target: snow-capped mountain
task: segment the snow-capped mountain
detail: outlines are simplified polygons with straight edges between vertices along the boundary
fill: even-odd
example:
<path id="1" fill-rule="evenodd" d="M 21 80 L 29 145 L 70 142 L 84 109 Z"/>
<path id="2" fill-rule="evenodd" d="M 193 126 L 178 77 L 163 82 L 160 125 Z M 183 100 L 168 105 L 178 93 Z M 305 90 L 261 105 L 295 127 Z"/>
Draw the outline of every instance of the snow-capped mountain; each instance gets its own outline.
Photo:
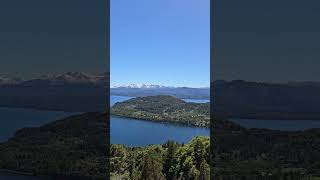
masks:
<path id="1" fill-rule="evenodd" d="M 65 73 L 56 75 L 47 75 L 25 81 L 20 83 L 21 85 L 32 86 L 36 86 L 40 85 L 41 86 L 47 86 L 66 85 L 83 85 L 88 84 L 97 85 L 101 85 L 105 83 L 107 79 L 106 74 L 97 75 L 93 75 L 80 72 L 69 72 Z"/>
<path id="2" fill-rule="evenodd" d="M 13 77 L 3 76 L 5 75 L 0 75 L 0 85 L 9 85 L 16 84 L 21 82 L 21 79 Z"/>
<path id="3" fill-rule="evenodd" d="M 78 84 L 85 84 L 89 83 L 93 84 L 100 83 L 104 78 L 103 76 L 93 75 L 86 74 L 81 72 L 69 72 L 62 74 L 53 76 L 51 79 L 52 82 L 55 83 L 59 83 Z"/>
<path id="4" fill-rule="evenodd" d="M 165 95 L 169 95 L 184 99 L 188 99 L 192 98 L 197 99 L 209 99 L 210 95 L 210 89 L 208 88 L 202 88 L 182 87 L 178 87 L 166 86 L 150 84 L 128 84 L 130 85 L 120 86 L 114 86 L 110 89 L 110 93 L 111 95 L 120 96 L 128 96 L 133 97 L 146 96 Z"/>
<path id="5" fill-rule="evenodd" d="M 168 88 L 173 88 L 175 87 L 167 86 L 160 85 L 150 84 L 129 84 L 129 85 L 113 86 L 111 87 L 114 88 L 131 88 L 146 89 L 153 89 Z"/>

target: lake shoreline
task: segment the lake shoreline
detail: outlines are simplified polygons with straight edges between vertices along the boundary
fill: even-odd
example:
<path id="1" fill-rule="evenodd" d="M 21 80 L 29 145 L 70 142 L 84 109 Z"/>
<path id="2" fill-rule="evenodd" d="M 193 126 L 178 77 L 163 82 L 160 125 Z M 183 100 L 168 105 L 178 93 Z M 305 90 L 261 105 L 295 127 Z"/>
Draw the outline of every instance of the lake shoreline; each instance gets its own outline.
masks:
<path id="1" fill-rule="evenodd" d="M 126 101 L 115 103 L 111 108 L 111 115 L 115 115 L 128 118 L 139 119 L 158 122 L 167 122 L 184 125 L 196 127 L 205 127 L 209 128 L 210 116 L 210 107 L 209 103 L 199 103 L 187 102 L 181 99 L 172 96 L 162 95 L 157 96 L 151 96 L 134 98 Z"/>
<path id="2" fill-rule="evenodd" d="M 40 177 L 38 176 L 37 176 L 32 173 L 25 172 L 21 171 L 12 170 L 8 169 L 0 169 L 0 173 L 3 173 L 17 175 L 21 175 L 25 176 Z"/>
<path id="3" fill-rule="evenodd" d="M 145 120 L 136 119 L 123 117 L 119 116 L 111 116 L 110 129 L 110 144 L 121 144 L 125 145 L 129 147 L 145 147 L 149 145 L 163 144 L 169 140 L 175 141 L 181 143 L 185 143 L 191 140 L 195 136 L 203 136 L 210 137 L 210 129 L 208 128 L 191 127 L 182 125 L 172 124 L 164 122 L 156 122 Z M 123 126 L 124 127 L 129 130 L 123 132 Z"/>
<path id="4" fill-rule="evenodd" d="M 25 176 L 37 178 L 44 178 L 48 179 L 48 178 L 53 180 L 54 176 L 44 175 L 36 175 L 32 173 L 20 171 L 7 169 L 0 169 L 0 174 L 4 174 L 13 175 Z M 66 178 L 68 177 L 63 177 Z"/>
<path id="5" fill-rule="evenodd" d="M 47 180 L 53 180 L 57 178 L 59 178 L 59 180 L 89 180 L 88 178 L 82 177 L 77 177 L 57 176 L 53 176 L 42 174 L 38 174 L 36 175 L 32 173 L 20 171 L 7 169 L 0 169 L 0 177 L 1 179 L 1 174 L 13 175 L 17 175 L 26 177 L 41 178 L 45 178 Z"/>
<path id="6" fill-rule="evenodd" d="M 119 115 L 110 114 L 110 120 L 113 117 L 117 117 L 126 119 L 130 120 L 131 119 L 139 121 L 144 121 L 148 122 L 157 123 L 161 124 L 174 126 L 179 127 L 198 128 L 205 129 L 210 129 L 210 127 L 206 127 L 191 125 L 186 124 L 182 123 L 169 121 L 163 120 L 156 120 L 140 118 L 130 117 Z"/>
<path id="7" fill-rule="evenodd" d="M 66 113 L 82 113 L 78 111 L 72 111 L 64 110 L 57 108 L 53 108 L 37 107 L 32 107 L 26 106 L 28 107 L 16 106 L 0 106 L 0 108 L 14 109 L 29 110 L 44 111 L 52 111 Z"/>
<path id="8" fill-rule="evenodd" d="M 247 119 L 229 118 L 228 121 L 235 123 L 247 129 L 263 129 L 275 131 L 296 132 L 302 132 L 306 130 L 315 129 L 319 129 L 320 127 L 320 121 L 318 120 L 291 120 L 293 119 L 287 120 L 271 120 L 251 119 Z"/>
<path id="9" fill-rule="evenodd" d="M 116 94 L 110 94 L 110 98 L 111 96 L 126 97 L 133 98 L 140 97 L 155 96 L 157 95 L 151 95 L 137 96 L 120 95 Z M 182 99 L 197 100 L 201 100 L 210 101 L 210 96 L 209 98 L 203 97 L 205 98 L 202 98 L 198 97 L 200 98 L 196 97 L 188 97 L 184 98 L 176 97 L 178 98 L 184 100 Z"/>

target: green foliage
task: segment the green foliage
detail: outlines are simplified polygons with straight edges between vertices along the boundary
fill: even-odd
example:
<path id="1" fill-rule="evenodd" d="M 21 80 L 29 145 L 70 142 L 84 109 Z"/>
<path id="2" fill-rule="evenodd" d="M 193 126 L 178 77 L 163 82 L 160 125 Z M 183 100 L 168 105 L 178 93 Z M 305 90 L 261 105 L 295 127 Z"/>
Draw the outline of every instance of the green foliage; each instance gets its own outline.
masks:
<path id="1" fill-rule="evenodd" d="M 18 131 L 13 138 L 4 143 L 0 144 L 0 169 L 6 169 L 26 173 L 32 175 L 44 175 L 82 179 L 90 179 L 103 180 L 107 178 L 108 155 L 106 131 L 107 129 L 106 114 L 96 113 L 85 113 L 85 114 L 74 116 L 48 124 L 38 128 L 26 128 Z M 123 156 L 121 149 L 116 149 L 117 156 Z"/>
<path id="2" fill-rule="evenodd" d="M 212 144 L 211 148 L 212 156 L 212 165 L 214 165 L 211 169 L 213 179 L 234 180 L 257 179 L 298 180 L 309 180 L 312 176 L 319 177 L 320 173 L 320 145 L 319 141 L 320 133 L 320 129 L 315 129 L 293 132 L 277 131 L 262 129 L 252 129 L 238 128 L 228 123 L 220 123 L 224 121 L 214 120 L 212 126 L 219 127 L 227 127 L 222 130 L 218 128 L 215 128 L 211 135 Z"/>
<path id="3" fill-rule="evenodd" d="M 209 137 L 194 137 L 188 144 L 183 145 L 170 141 L 162 145 L 154 145 L 146 147 L 134 148 L 126 147 L 119 145 L 112 145 L 111 148 L 112 155 L 117 155 L 130 154 L 129 156 L 115 157 L 111 157 L 111 164 L 119 164 L 120 167 L 125 167 L 123 171 L 120 172 L 115 169 L 111 169 L 111 174 L 115 174 L 119 177 L 129 174 L 130 179 L 135 180 L 174 180 L 178 179 L 191 180 L 210 180 L 209 156 Z M 114 152 L 114 150 L 118 150 L 121 152 Z M 126 152 L 123 152 L 124 148 Z M 121 161 L 117 160 L 121 159 Z"/>
<path id="4" fill-rule="evenodd" d="M 140 97 L 131 99 L 124 102 L 119 102 L 114 105 L 111 109 L 112 116 L 114 115 L 132 118 L 148 120 L 153 121 L 163 122 L 167 122 L 181 124 L 193 126 L 205 127 L 209 127 L 210 117 L 210 103 L 189 103 L 171 96 L 161 95 L 157 96 Z"/>

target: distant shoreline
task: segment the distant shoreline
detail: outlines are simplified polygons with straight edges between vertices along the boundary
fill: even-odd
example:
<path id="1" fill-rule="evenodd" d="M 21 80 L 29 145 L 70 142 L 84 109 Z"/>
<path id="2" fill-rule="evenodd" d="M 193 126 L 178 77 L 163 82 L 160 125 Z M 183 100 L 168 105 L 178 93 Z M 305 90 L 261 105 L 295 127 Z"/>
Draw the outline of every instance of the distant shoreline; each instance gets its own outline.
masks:
<path id="1" fill-rule="evenodd" d="M 43 176 L 45 175 L 39 176 L 37 176 L 32 173 L 31 173 L 20 171 L 5 169 L 0 169 L 0 174 L 3 173 L 15 175 L 29 176 L 36 177 L 50 177 L 48 176 Z"/>
<path id="2" fill-rule="evenodd" d="M 114 93 L 110 93 L 110 96 L 115 96 L 124 97 L 128 97 L 132 98 L 139 97 L 154 96 L 157 96 L 155 95 L 142 95 L 134 96 L 119 94 L 115 93 L 114 95 Z M 199 98 L 197 97 L 182 97 L 184 98 L 180 97 L 178 97 L 176 98 L 183 99 L 198 100 L 206 100 L 210 101 L 210 97 Z"/>
<path id="3" fill-rule="evenodd" d="M 1 178 L 1 174 L 15 175 L 24 176 L 32 177 L 37 178 L 45 178 L 49 180 L 53 180 L 57 178 L 58 177 L 47 175 L 34 175 L 36 174 L 26 172 L 13 170 L 5 169 L 0 169 L 0 176 Z M 60 180 L 66 180 L 70 178 L 67 177 L 59 177 Z M 74 177 L 70 177 L 71 180 Z"/>
<path id="4" fill-rule="evenodd" d="M 13 106 L 0 106 L 0 108 L 9 109 L 14 109 L 29 110 L 44 111 L 52 111 L 66 113 L 74 113 L 79 114 L 77 113 L 81 113 L 83 112 L 72 111 L 62 110 L 51 108 L 43 108 L 29 107 Z"/>
<path id="5" fill-rule="evenodd" d="M 298 114 L 281 114 L 277 115 L 263 114 L 261 115 L 258 114 L 254 115 L 221 115 L 218 117 L 223 117 L 227 119 L 242 119 L 256 121 L 281 121 L 285 120 L 292 121 L 310 121 L 308 120 L 316 121 L 320 121 L 320 114 L 318 115 L 312 115 L 308 114 L 304 115 Z"/>

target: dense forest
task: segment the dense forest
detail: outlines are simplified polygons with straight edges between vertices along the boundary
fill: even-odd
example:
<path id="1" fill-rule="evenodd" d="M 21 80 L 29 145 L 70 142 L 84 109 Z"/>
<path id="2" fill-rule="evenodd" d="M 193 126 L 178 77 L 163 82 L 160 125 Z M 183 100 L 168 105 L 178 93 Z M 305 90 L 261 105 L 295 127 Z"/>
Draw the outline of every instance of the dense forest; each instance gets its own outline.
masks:
<path id="1" fill-rule="evenodd" d="M 184 145 L 169 141 L 162 145 L 153 145 L 146 147 L 125 147 L 122 145 L 111 145 L 110 175 L 112 180 L 120 179 L 125 180 L 179 180 L 177 179 L 186 180 L 210 180 L 209 152 L 210 148 L 208 137 L 203 137 L 199 136 L 194 138 L 188 143 Z"/>
<path id="2" fill-rule="evenodd" d="M 215 81 L 212 85 L 211 93 L 215 102 L 215 107 L 211 109 L 214 116 L 211 122 L 212 166 L 212 177 L 216 179 L 231 180 L 261 179 L 292 180 L 316 180 L 320 179 L 320 129 L 312 129 L 301 131 L 290 132 L 261 129 L 246 129 L 235 124 L 222 119 L 232 118 L 265 119 L 293 119 L 297 120 L 308 119 L 319 119 L 320 115 L 319 110 L 320 100 L 318 94 L 320 88 L 319 83 L 314 82 L 286 83 L 281 84 L 250 82 L 239 80 L 233 81 Z"/>
<path id="3" fill-rule="evenodd" d="M 156 96 L 151 96 L 134 98 L 123 102 L 119 102 L 114 105 L 111 109 L 111 114 L 113 115 L 126 117 L 147 120 L 161 122 L 165 122 L 181 124 L 193 126 L 205 127 L 209 127 L 210 119 L 210 103 L 196 103 L 186 102 L 180 99 L 171 96 L 161 95 Z"/>
<path id="4" fill-rule="evenodd" d="M 41 175 L 48 175 L 54 177 L 68 177 L 68 179 L 90 179 L 105 180 L 107 176 L 108 155 L 109 151 L 107 146 L 109 139 L 107 135 L 107 115 L 102 113 L 84 113 L 86 114 L 72 116 L 65 119 L 56 121 L 37 128 L 25 128 L 16 132 L 14 136 L 6 142 L 0 144 L 0 169 L 5 169 L 36 176 Z"/>
<path id="5" fill-rule="evenodd" d="M 313 129 L 302 131 L 291 132 L 277 131 L 262 129 L 246 129 L 225 120 L 217 118 L 212 121 L 211 126 L 211 144 L 212 164 L 211 175 L 214 179 L 231 180 L 263 179 L 270 180 L 318 180 L 320 176 L 320 129 Z"/>
<path id="6" fill-rule="evenodd" d="M 209 137 L 196 137 L 186 144 L 180 144 L 170 141 L 162 145 L 151 145 L 147 147 L 126 147 L 114 144 L 108 150 L 108 133 L 107 118 L 106 114 L 100 113 L 84 113 L 86 114 L 76 115 L 35 128 L 25 128 L 16 132 L 14 136 L 6 142 L 0 143 L 0 169 L 10 170 L 19 173 L 37 176 L 42 175 L 46 175 L 58 178 L 86 180 L 104 180 L 111 176 L 116 179 L 149 180 L 182 179 L 209 180 Z"/>

